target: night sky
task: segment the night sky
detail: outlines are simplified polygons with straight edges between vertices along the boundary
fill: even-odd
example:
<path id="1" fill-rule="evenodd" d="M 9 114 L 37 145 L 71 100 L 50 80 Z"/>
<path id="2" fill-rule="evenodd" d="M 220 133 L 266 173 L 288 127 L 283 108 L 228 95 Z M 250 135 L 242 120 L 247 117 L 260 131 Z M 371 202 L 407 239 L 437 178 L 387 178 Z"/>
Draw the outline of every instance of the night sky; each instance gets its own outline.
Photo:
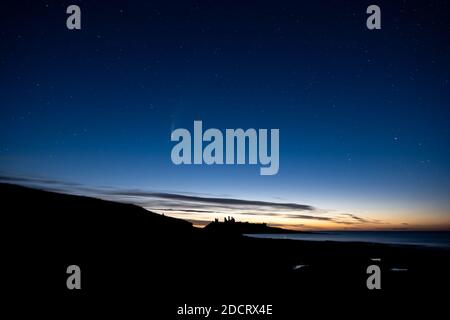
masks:
<path id="1" fill-rule="evenodd" d="M 74 1 L 3 1 L 0 15 L 0 170 L 1 180 L 141 204 L 148 209 L 187 219 L 199 226 L 214 218 L 232 215 L 243 221 L 256 221 L 302 229 L 450 229 L 450 191 L 449 104 L 450 3 L 446 1 L 117 1 Z M 280 128 L 280 170 L 276 176 L 260 176 L 259 165 L 174 165 L 171 160 L 171 131 L 177 128 L 193 129 L 193 120 L 202 120 L 204 128 Z M 81 30 L 70 31 L 66 27 L 66 7 L 71 4 L 79 4 L 82 14 Z M 371 3 L 381 6 L 382 30 L 366 29 L 366 9 Z"/>

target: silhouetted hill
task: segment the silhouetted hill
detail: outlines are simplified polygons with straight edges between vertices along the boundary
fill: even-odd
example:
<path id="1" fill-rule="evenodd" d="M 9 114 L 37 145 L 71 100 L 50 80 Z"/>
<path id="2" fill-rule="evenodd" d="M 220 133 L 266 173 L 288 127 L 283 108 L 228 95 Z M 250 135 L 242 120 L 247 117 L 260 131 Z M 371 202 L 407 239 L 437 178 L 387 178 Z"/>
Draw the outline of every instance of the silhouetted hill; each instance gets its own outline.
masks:
<path id="1" fill-rule="evenodd" d="M 85 237 L 89 236 L 96 237 L 100 234 L 120 238 L 133 228 L 132 235 L 137 236 L 141 231 L 148 235 L 164 232 L 188 232 L 192 230 L 192 225 L 188 221 L 165 216 L 151 212 L 135 205 L 102 200 L 95 198 L 44 191 L 10 184 L 0 184 L 0 190 L 3 200 L 3 204 L 9 208 L 8 212 L 4 218 L 11 223 L 11 227 L 16 226 L 19 232 L 27 232 L 38 235 L 43 233 L 47 235 L 52 234 L 68 237 L 81 235 Z M 60 228 L 50 228 L 54 225 Z"/>
<path id="2" fill-rule="evenodd" d="M 164 273 L 162 280 L 176 274 L 178 259 L 186 259 L 188 254 L 184 245 L 191 246 L 195 230 L 189 222 L 153 213 L 134 205 L 102 200 L 88 197 L 50 192 L 9 184 L 0 184 L 0 193 L 2 197 L 2 211 L 1 218 L 2 224 L 8 231 L 6 252 L 10 257 L 4 265 L 14 277 L 14 286 L 19 290 L 37 290 L 43 288 L 56 294 L 65 293 L 66 267 L 72 264 L 80 265 L 85 274 L 85 279 L 92 277 L 92 281 L 85 281 L 85 292 L 99 292 L 106 288 L 132 288 L 140 282 L 149 284 L 156 275 Z M 31 269 L 37 274 L 32 287 L 27 286 L 29 279 L 25 276 Z"/>

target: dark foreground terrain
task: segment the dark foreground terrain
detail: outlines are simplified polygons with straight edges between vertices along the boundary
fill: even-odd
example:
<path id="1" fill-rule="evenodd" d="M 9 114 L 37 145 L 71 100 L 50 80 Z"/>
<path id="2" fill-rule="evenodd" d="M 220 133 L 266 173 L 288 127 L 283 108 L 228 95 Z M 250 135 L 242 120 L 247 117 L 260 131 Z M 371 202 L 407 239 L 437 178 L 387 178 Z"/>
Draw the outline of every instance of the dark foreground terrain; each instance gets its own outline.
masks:
<path id="1" fill-rule="evenodd" d="M 209 305 L 219 308 L 221 304 L 272 304 L 275 316 L 252 316 L 251 319 L 300 319 L 305 313 L 362 316 L 366 314 L 393 312 L 408 313 L 424 308 L 431 315 L 445 308 L 449 290 L 450 252 L 444 249 L 407 246 L 395 246 L 355 243 L 313 242 L 248 238 L 235 233 L 207 231 L 192 227 L 189 222 L 152 213 L 133 205 L 111 202 L 85 197 L 46 192 L 8 184 L 0 184 L 3 206 L 1 219 L 5 237 L 2 263 L 6 270 L 3 275 L 8 287 L 4 290 L 10 299 L 23 302 L 16 312 L 38 308 L 54 310 L 55 305 L 70 313 L 79 312 L 86 314 L 95 310 L 105 315 L 123 310 L 130 312 L 143 311 L 146 319 L 203 319 L 204 317 L 177 316 L 177 307 L 185 305 Z M 73 264 L 79 265 L 82 272 L 82 290 L 68 290 L 66 286 L 66 268 Z M 381 267 L 381 290 L 368 290 L 366 286 L 366 269 L 371 263 Z M 217 315 L 216 318 L 229 319 L 234 317 Z M 393 272 L 392 268 L 409 269 Z M 373 257 L 382 261 L 372 261 Z"/>

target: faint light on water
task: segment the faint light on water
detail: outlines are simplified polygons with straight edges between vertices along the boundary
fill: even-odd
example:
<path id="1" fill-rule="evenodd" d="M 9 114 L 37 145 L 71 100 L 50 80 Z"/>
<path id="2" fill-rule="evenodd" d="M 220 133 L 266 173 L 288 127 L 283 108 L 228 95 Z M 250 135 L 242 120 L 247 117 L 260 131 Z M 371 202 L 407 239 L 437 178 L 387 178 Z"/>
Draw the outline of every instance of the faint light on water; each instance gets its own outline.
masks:
<path id="1" fill-rule="evenodd" d="M 404 272 L 408 271 L 408 269 L 404 268 L 391 268 L 390 271 L 397 272 Z"/>
<path id="2" fill-rule="evenodd" d="M 298 264 L 300 265 L 295 265 L 293 268 L 293 270 L 298 270 L 308 266 L 309 265 Z"/>
<path id="3" fill-rule="evenodd" d="M 381 258 L 370 258 L 371 261 L 381 261 Z"/>

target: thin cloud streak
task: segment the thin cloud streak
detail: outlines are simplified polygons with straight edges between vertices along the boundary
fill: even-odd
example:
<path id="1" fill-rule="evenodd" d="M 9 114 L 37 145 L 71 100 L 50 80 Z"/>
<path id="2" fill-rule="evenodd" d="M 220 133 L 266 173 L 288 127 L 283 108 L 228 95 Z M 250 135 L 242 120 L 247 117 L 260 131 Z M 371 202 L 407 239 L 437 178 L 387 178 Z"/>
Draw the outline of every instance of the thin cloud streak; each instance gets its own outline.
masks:
<path id="1" fill-rule="evenodd" d="M 172 193 L 168 193 L 148 192 L 136 190 L 119 190 L 117 191 L 113 191 L 109 194 L 122 196 L 143 197 L 149 197 L 170 200 L 209 204 L 214 204 L 226 206 L 228 205 L 237 206 L 255 206 L 276 208 L 307 211 L 314 211 L 315 209 L 313 206 L 294 203 L 282 203 L 240 199 L 232 198 L 226 198 L 204 197 L 180 194 Z"/>

